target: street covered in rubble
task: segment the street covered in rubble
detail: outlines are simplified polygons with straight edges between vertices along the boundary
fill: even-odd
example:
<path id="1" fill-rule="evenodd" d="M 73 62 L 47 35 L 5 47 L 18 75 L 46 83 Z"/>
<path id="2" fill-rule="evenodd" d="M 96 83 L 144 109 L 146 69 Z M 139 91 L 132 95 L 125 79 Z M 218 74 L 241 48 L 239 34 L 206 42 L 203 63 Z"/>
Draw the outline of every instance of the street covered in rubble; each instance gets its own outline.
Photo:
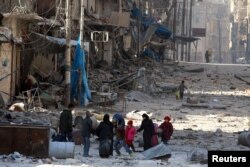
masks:
<path id="1" fill-rule="evenodd" d="M 223 166 L 226 161 L 231 165 L 244 167 L 249 166 L 250 158 L 250 47 L 249 18 L 250 0 L 79 0 L 0 0 L 0 167 L 117 167 L 162 167 L 206 167 Z"/>
<path id="2" fill-rule="evenodd" d="M 154 165 L 159 166 L 206 166 L 207 154 L 207 150 L 249 150 L 249 147 L 239 144 L 238 139 L 240 133 L 249 129 L 249 92 L 247 83 L 234 77 L 239 74 L 243 75 L 249 71 L 250 67 L 245 65 L 230 66 L 226 65 L 200 64 L 179 63 L 175 66 L 156 64 L 153 71 L 145 71 L 145 80 L 153 78 L 154 82 L 152 92 L 149 93 L 153 96 L 134 92 L 131 96 L 127 96 L 125 105 L 124 99 L 118 99 L 114 106 L 93 108 L 89 108 L 95 114 L 97 118 L 106 113 L 113 114 L 118 111 L 122 112 L 129 119 L 133 119 L 137 127 L 139 127 L 142 119 L 131 111 L 137 110 L 146 111 L 152 115 L 153 122 L 160 124 L 165 115 L 171 116 L 174 129 L 174 133 L 168 145 L 171 151 L 171 158 L 145 160 L 139 151 L 132 158 L 123 150 L 123 156 L 119 157 L 115 155 L 107 159 L 100 159 L 98 153 L 98 142 L 95 135 L 91 137 L 91 144 L 90 155 L 94 156 L 87 159 L 82 157 L 82 145 L 75 146 L 74 158 L 60 159 L 53 158 L 37 159 L 18 154 L 1 156 L 1 164 L 8 166 L 21 166 L 37 166 L 37 167 L 62 165 L 65 166 L 109 166 L 109 164 L 123 166 L 150 166 Z M 34 121 L 39 117 L 46 117 L 43 121 L 56 122 L 53 118 L 57 113 L 56 111 L 49 111 L 35 111 L 31 113 L 23 112 L 11 112 L 11 114 L 18 122 L 31 120 Z M 176 100 L 174 93 L 169 93 L 173 86 L 178 84 L 184 78 L 189 91 L 186 93 L 183 101 Z M 143 151 L 139 145 L 142 134 L 138 133 L 135 140 L 136 150 Z M 191 66 L 192 70 L 203 68 L 202 72 L 189 72 Z M 77 108 L 76 111 L 83 113 L 87 108 Z M 164 70 L 168 70 L 170 75 L 164 75 Z M 192 102 L 187 102 L 188 97 L 194 100 Z M 125 92 L 129 95 L 132 92 Z M 58 115 L 55 119 L 59 119 Z M 20 119 L 25 116 L 25 119 Z"/>

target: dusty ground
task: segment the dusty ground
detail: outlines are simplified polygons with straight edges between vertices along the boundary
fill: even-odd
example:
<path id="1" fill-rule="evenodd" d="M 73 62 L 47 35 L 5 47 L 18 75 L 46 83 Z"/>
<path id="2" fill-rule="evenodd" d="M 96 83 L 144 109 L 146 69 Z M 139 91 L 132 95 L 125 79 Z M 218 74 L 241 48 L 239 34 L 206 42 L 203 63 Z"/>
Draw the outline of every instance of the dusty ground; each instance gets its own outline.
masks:
<path id="1" fill-rule="evenodd" d="M 172 155 L 170 159 L 166 160 L 140 160 L 141 157 L 139 153 L 132 157 L 123 152 L 125 155 L 121 157 L 114 156 L 107 159 L 103 159 L 99 158 L 97 149 L 98 147 L 96 140 L 92 138 L 90 154 L 94 156 L 91 158 L 84 158 L 81 156 L 82 152 L 81 146 L 76 146 L 75 159 L 58 160 L 54 161 L 48 160 L 33 160 L 26 158 L 20 162 L 12 161 L 0 162 L 0 166 L 7 167 L 17 167 L 50 167 L 69 166 L 80 167 L 117 166 L 137 166 L 141 167 L 154 166 L 160 166 L 185 167 L 190 166 L 194 167 L 207 166 L 203 165 L 198 162 L 192 162 L 188 161 L 188 156 L 190 152 L 196 148 L 203 148 L 209 150 L 250 150 L 249 147 L 238 145 L 238 137 L 240 132 L 249 130 L 250 126 L 250 106 L 249 102 L 250 96 L 250 86 L 234 77 L 234 74 L 248 74 L 250 70 L 250 66 L 209 65 L 201 64 L 195 66 L 203 67 L 206 69 L 201 73 L 195 73 L 183 72 L 183 70 L 193 64 L 184 64 L 179 64 L 179 68 L 170 76 L 168 72 L 169 67 L 165 66 L 153 69 L 156 74 L 154 80 L 157 82 L 165 82 L 179 84 L 181 80 L 185 80 L 191 94 L 185 96 L 184 101 L 176 100 L 173 94 L 168 94 L 160 93 L 155 96 L 152 101 L 147 103 L 137 102 L 132 102 L 128 101 L 126 107 L 126 113 L 136 109 L 154 112 L 152 117 L 154 122 L 160 124 L 165 115 L 170 115 L 172 118 L 172 122 L 175 130 L 171 140 L 169 146 L 172 151 Z M 195 98 L 201 99 L 211 105 L 224 105 L 227 109 L 201 108 L 191 108 L 181 106 L 188 96 Z M 111 108 L 121 112 L 123 107 L 123 102 L 121 101 Z M 139 126 L 141 121 L 135 121 L 135 125 Z"/>

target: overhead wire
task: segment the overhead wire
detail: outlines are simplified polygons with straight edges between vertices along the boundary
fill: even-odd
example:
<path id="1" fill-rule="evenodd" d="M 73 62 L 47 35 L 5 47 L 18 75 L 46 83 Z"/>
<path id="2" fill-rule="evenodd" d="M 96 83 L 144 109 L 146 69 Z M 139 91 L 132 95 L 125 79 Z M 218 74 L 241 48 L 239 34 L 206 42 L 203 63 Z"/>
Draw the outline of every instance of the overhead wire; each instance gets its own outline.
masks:
<path id="1" fill-rule="evenodd" d="M 57 6 L 56 14 L 54 19 L 53 21 L 56 22 L 57 21 L 60 10 L 61 4 L 62 4 L 62 0 L 58 0 L 57 0 L 54 5 L 52 5 L 46 12 L 40 13 L 43 14 L 48 13 L 50 11 L 55 7 Z M 33 50 L 35 50 L 37 48 L 41 49 L 46 48 L 49 44 L 50 43 L 45 43 L 47 44 L 38 45 L 35 47 L 30 48 L 22 49 L 22 51 Z M 30 42 L 25 42 L 24 44 L 28 45 L 32 45 L 33 43 L 37 43 L 42 39 L 44 38 L 42 37 L 41 37 L 37 38 L 37 39 Z M 50 30 L 54 27 L 54 23 L 52 21 L 52 23 L 49 28 L 45 31 L 44 36 L 46 36 Z M 30 33 L 26 34 L 24 35 L 29 39 L 33 32 L 29 32 Z M 21 26 L 19 23 L 19 27 L 22 27 L 26 25 L 24 24 L 30 24 L 28 23 L 21 23 Z M 11 16 L 14 12 L 13 9 L 11 13 Z M 42 26 L 44 27 L 47 25 Z M 59 3 L 57 2 L 59 1 Z"/>
<path id="2" fill-rule="evenodd" d="M 54 22 L 58 19 L 59 14 L 61 5 L 62 4 L 62 0 L 60 0 L 59 3 L 56 13 L 55 17 Z M 42 49 L 47 47 L 49 44 L 49 43 L 45 44 L 44 46 L 44 44 L 36 46 L 36 48 Z M 31 42 L 25 43 L 26 44 L 32 45 L 34 43 L 40 40 L 41 39 L 43 39 L 43 37 L 40 37 L 36 40 Z M 52 29 L 53 25 L 53 23 L 48 29 L 43 35 L 44 35 L 45 38 L 46 37 L 49 31 Z M 32 48 L 27 48 L 29 49 L 24 49 L 25 51 L 34 49 Z M 31 34 L 34 32 L 30 32 Z"/>

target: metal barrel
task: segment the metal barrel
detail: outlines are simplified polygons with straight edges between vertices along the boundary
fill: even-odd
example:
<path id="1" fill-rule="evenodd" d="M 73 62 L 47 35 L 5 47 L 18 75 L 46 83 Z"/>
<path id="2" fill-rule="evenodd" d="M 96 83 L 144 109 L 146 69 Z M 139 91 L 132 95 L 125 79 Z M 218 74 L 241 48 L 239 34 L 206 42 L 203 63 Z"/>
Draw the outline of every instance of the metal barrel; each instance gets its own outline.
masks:
<path id="1" fill-rule="evenodd" d="M 250 146 L 250 132 L 243 132 L 239 135 L 238 140 L 238 144 L 246 146 Z"/>

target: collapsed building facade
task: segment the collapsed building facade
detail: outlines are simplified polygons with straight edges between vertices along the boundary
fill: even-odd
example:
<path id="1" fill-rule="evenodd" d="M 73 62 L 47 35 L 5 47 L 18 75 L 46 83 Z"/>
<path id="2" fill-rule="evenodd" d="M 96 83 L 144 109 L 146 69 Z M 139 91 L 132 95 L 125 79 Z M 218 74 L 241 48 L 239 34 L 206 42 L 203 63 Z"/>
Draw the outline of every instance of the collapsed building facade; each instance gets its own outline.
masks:
<path id="1" fill-rule="evenodd" d="M 133 67 L 143 62 L 138 61 L 138 57 L 149 57 L 157 61 L 161 60 L 163 55 L 170 50 L 174 50 L 174 42 L 170 39 L 172 34 L 171 30 L 174 25 L 173 20 L 172 11 L 174 1 L 170 1 L 165 4 L 164 10 L 153 10 L 158 7 L 151 1 L 110 1 L 84 0 L 84 49 L 87 56 L 87 67 L 90 89 L 99 91 L 104 82 L 111 84 L 115 82 L 120 77 L 134 76 L 135 72 L 139 68 Z M 5 100 L 11 102 L 17 97 L 22 100 L 23 86 L 26 75 L 32 75 L 39 83 L 39 88 L 46 90 L 41 99 L 49 94 L 53 99 L 58 98 L 62 101 L 64 95 L 63 91 L 51 91 L 52 87 L 56 86 L 58 90 L 65 87 L 64 79 L 65 65 L 65 50 L 66 46 L 65 33 L 65 0 L 44 1 L 36 0 L 24 1 L 12 0 L 14 1 L 1 1 L 0 11 L 2 16 L 1 21 L 0 37 L 1 43 L 0 58 L 2 63 L 1 72 L 1 93 Z M 70 13 L 71 27 L 71 40 L 70 45 L 72 48 L 71 59 L 74 60 L 75 49 L 80 31 L 81 0 L 71 2 Z M 108 70 L 111 75 L 101 74 L 97 69 Z M 168 15 L 162 20 L 162 13 L 166 13 L 169 9 Z M 102 79 L 98 78 L 102 75 L 105 75 Z"/>

